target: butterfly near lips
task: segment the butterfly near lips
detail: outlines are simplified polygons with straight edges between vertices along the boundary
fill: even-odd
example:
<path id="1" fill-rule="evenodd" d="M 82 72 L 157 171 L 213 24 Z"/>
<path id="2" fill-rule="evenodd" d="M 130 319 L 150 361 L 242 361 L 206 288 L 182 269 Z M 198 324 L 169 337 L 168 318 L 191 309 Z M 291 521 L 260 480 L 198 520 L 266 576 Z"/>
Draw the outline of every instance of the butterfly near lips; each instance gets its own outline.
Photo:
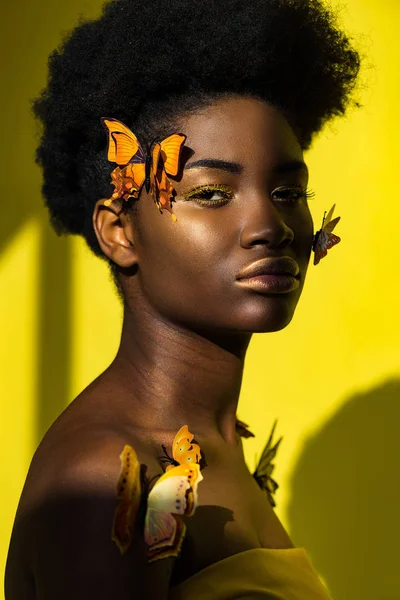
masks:
<path id="1" fill-rule="evenodd" d="M 314 237 L 312 248 L 314 252 L 314 265 L 317 265 L 322 258 L 327 254 L 328 249 L 329 249 L 341 241 L 340 237 L 332 233 L 334 228 L 340 220 L 340 216 L 332 220 L 333 213 L 335 208 L 335 203 L 326 216 L 326 211 L 325 211 L 322 224 L 321 229 L 317 231 Z"/>
<path id="2" fill-rule="evenodd" d="M 108 148 L 107 159 L 119 165 L 111 172 L 111 183 L 115 188 L 112 196 L 104 201 L 105 206 L 109 206 L 113 200 L 120 198 L 127 200 L 131 198 L 137 199 L 144 184 L 147 194 L 150 190 L 155 203 L 162 214 L 163 209 L 169 211 L 174 222 L 178 220 L 172 210 L 171 202 L 174 196 L 175 190 L 168 176 L 174 177 L 179 173 L 181 149 L 186 139 L 186 135 L 179 133 L 174 133 L 162 140 L 154 139 L 152 143 L 148 145 L 146 154 L 143 150 L 138 140 L 131 130 L 120 121 L 116 119 L 103 117 L 101 121 L 106 131 L 108 138 Z"/>
<path id="3" fill-rule="evenodd" d="M 186 531 L 186 527 L 180 515 L 192 516 L 198 504 L 197 487 L 203 477 L 200 471 L 200 463 L 204 458 L 201 453 L 199 445 L 192 442 L 194 437 L 185 424 L 177 433 L 172 444 L 172 457 L 170 457 L 163 445 L 164 455 L 160 460 L 169 463 L 163 475 L 148 479 L 145 474 L 147 467 L 140 464 L 133 448 L 129 444 L 125 446 L 120 456 L 121 470 L 117 486 L 119 503 L 115 513 L 112 531 L 112 538 L 123 555 L 131 545 L 137 523 L 142 521 L 144 516 L 144 537 L 147 548 L 148 562 L 170 556 L 178 556 Z"/>

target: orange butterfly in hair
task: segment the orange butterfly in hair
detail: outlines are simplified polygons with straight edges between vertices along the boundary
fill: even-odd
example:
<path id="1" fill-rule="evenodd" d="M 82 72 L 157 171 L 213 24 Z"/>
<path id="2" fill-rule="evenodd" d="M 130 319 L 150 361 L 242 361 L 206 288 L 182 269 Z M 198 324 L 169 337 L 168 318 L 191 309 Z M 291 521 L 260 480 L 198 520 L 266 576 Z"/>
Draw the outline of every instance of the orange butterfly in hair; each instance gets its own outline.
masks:
<path id="1" fill-rule="evenodd" d="M 186 527 L 179 515 L 192 516 L 198 504 L 197 489 L 198 484 L 203 478 L 200 469 L 201 452 L 199 445 L 190 443 L 193 437 L 186 424 L 179 430 L 174 439 L 172 447 L 173 458 L 169 457 L 163 445 L 165 456 L 160 460 L 171 462 L 162 476 L 156 476 L 150 480 L 145 476 L 146 466 L 140 465 L 133 447 L 126 445 L 120 456 L 121 464 L 121 471 L 118 483 L 118 497 L 120 501 L 115 513 L 112 536 L 122 554 L 126 552 L 132 542 L 135 524 L 145 504 L 144 521 L 144 536 L 147 547 L 148 562 L 169 556 L 178 556 L 185 535 Z M 154 479 L 157 479 L 153 487 L 148 491 Z M 146 493 L 141 494 L 142 488 Z"/>
<path id="2" fill-rule="evenodd" d="M 148 147 L 145 154 L 136 137 L 131 130 L 120 121 L 113 118 L 102 117 L 101 121 L 106 130 L 108 137 L 108 160 L 119 165 L 111 172 L 111 182 L 115 189 L 111 197 L 103 202 L 108 207 L 114 199 L 122 198 L 126 200 L 132 197 L 137 199 L 144 184 L 147 193 L 151 191 L 154 200 L 161 213 L 164 208 L 169 211 L 174 222 L 177 220 L 172 211 L 171 201 L 175 191 L 167 175 L 174 177 L 178 174 L 181 149 L 186 139 L 186 135 L 179 133 L 175 133 L 160 141 L 156 138 Z"/>
<path id="3" fill-rule="evenodd" d="M 314 265 L 317 265 L 322 258 L 328 253 L 326 251 L 341 241 L 341 238 L 332 233 L 334 228 L 340 219 L 340 217 L 337 217 L 331 221 L 334 212 L 335 204 L 334 204 L 325 218 L 326 212 L 325 210 L 321 230 L 317 231 L 314 237 L 312 248 L 314 252 Z"/>

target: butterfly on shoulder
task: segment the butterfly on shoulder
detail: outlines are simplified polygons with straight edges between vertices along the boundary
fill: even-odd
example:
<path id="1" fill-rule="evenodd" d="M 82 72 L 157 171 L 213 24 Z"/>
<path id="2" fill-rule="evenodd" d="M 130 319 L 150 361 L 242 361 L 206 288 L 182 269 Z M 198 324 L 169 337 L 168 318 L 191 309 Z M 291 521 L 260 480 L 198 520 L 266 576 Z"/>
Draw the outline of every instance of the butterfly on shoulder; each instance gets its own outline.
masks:
<path id="1" fill-rule="evenodd" d="M 335 203 L 325 217 L 327 211 L 325 211 L 322 223 L 321 229 L 317 231 L 314 237 L 312 248 L 314 252 L 314 265 L 317 265 L 322 258 L 327 254 L 328 249 L 329 249 L 341 241 L 341 238 L 332 233 L 334 228 L 341 218 L 337 217 L 331 221 L 335 207 Z"/>
<path id="2" fill-rule="evenodd" d="M 268 440 L 263 450 L 260 458 L 253 474 L 254 478 L 261 489 L 265 490 L 269 501 L 273 508 L 277 505 L 273 497 L 279 486 L 275 480 L 271 476 L 275 466 L 272 462 L 277 452 L 279 445 L 283 438 L 282 435 L 273 447 L 272 444 L 272 439 L 277 422 L 277 420 L 275 420 Z"/>
<path id="3" fill-rule="evenodd" d="M 193 516 L 198 503 L 197 486 L 203 477 L 200 471 L 201 450 L 198 444 L 191 443 L 194 437 L 185 425 L 177 432 L 172 445 L 173 458 L 169 457 L 163 445 L 165 455 L 162 459 L 172 461 L 161 476 L 155 476 L 150 480 L 145 475 L 147 467 L 140 464 L 133 448 L 127 444 L 120 455 L 121 471 L 117 486 L 119 503 L 115 513 L 112 531 L 112 540 L 116 543 L 122 555 L 126 552 L 130 546 L 135 532 L 135 527 L 138 522 L 143 522 L 144 514 L 144 537 L 147 548 L 148 563 L 169 556 L 178 556 L 187 528 L 179 515 Z"/>
<path id="4" fill-rule="evenodd" d="M 175 190 L 168 177 L 173 177 L 179 174 L 181 150 L 187 136 L 181 133 L 174 133 L 162 140 L 156 138 L 148 145 L 146 154 L 143 150 L 137 138 L 130 129 L 119 120 L 112 118 L 102 117 L 101 121 L 108 136 L 108 160 L 119 165 L 111 172 L 111 183 L 115 188 L 112 196 L 104 201 L 105 206 L 109 206 L 113 200 L 120 198 L 127 200 L 132 197 L 137 200 L 144 184 L 147 194 L 150 190 L 155 203 L 159 209 L 161 214 L 163 209 L 169 211 L 174 222 L 176 222 L 176 216 L 172 211 L 172 206 L 171 202 L 174 197 Z"/>

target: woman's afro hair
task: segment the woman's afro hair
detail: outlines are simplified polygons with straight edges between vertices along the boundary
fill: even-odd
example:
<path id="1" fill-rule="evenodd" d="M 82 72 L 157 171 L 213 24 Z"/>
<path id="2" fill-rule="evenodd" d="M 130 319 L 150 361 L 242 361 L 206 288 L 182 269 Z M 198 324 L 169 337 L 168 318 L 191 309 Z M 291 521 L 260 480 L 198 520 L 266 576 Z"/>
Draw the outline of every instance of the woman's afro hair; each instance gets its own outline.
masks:
<path id="1" fill-rule="evenodd" d="M 308 149 L 314 135 L 333 117 L 343 115 L 352 98 L 360 65 L 359 55 L 344 32 L 338 27 L 334 13 L 319 0 L 140 0 L 114 0 L 104 5 L 101 18 L 80 23 L 49 57 L 49 74 L 47 86 L 33 102 L 33 111 L 44 127 L 35 160 L 43 169 L 43 193 L 53 227 L 59 235 L 67 233 L 82 235 L 94 253 L 104 258 L 93 229 L 92 216 L 96 200 L 111 197 L 110 174 L 115 165 L 107 161 L 107 137 L 100 121 L 103 116 L 119 119 L 132 129 L 142 143 L 147 144 L 157 135 L 169 135 L 175 120 L 220 97 L 236 93 L 261 98 L 281 110 L 291 124 L 303 149 Z M 118 287 L 117 267 L 111 262 L 111 270 Z"/>

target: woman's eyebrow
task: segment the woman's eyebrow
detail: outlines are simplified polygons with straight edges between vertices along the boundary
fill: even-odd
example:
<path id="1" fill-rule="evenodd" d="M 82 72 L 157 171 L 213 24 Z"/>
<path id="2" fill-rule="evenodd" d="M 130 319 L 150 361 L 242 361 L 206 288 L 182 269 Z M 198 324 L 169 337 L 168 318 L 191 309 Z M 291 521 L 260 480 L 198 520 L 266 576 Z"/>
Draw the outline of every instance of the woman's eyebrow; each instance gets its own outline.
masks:
<path id="1" fill-rule="evenodd" d="M 219 159 L 205 158 L 207 159 L 200 159 L 196 161 L 190 162 L 185 165 L 184 170 L 201 167 L 206 168 L 211 168 L 221 170 L 235 174 L 241 174 L 243 171 L 243 166 L 239 163 L 226 161 Z M 280 174 L 298 172 L 303 170 L 308 171 L 307 166 L 303 161 L 298 160 L 294 160 L 279 164 L 273 169 L 275 173 Z"/>
<path id="2" fill-rule="evenodd" d="M 283 163 L 279 164 L 274 168 L 274 172 L 278 174 L 290 173 L 297 172 L 304 170 L 308 172 L 307 165 L 303 161 L 299 160 L 290 161 Z"/>
<path id="3" fill-rule="evenodd" d="M 223 160 L 209 158 L 211 159 L 200 159 L 196 161 L 190 162 L 185 165 L 184 170 L 200 167 L 217 169 L 229 172 L 229 173 L 238 174 L 242 173 L 243 169 L 242 165 L 238 163 L 225 161 Z"/>

